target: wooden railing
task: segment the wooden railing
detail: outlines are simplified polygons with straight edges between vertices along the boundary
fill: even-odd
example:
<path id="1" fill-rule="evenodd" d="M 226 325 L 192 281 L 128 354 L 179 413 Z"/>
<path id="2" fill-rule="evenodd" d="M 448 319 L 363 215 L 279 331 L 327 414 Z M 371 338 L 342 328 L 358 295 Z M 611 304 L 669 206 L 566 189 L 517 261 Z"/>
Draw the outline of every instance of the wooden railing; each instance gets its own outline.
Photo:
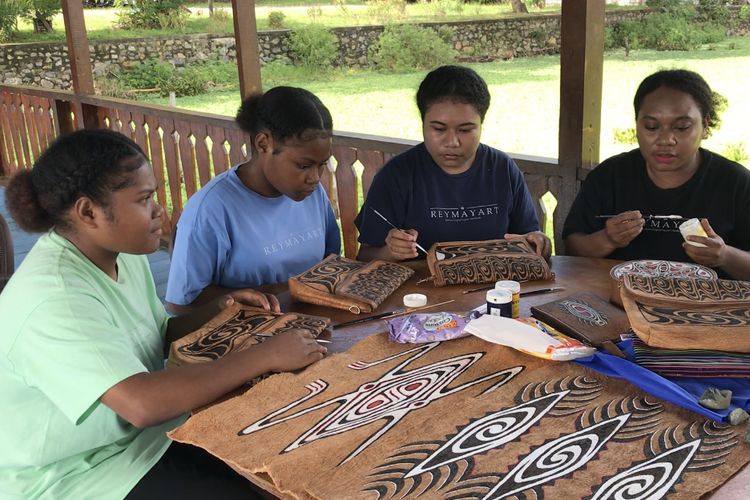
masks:
<path id="1" fill-rule="evenodd" d="M 151 160 L 158 183 L 157 200 L 166 208 L 163 224 L 164 234 L 171 234 L 181 213 L 185 201 L 213 177 L 248 158 L 247 138 L 230 117 L 206 113 L 194 112 L 118 99 L 76 95 L 66 91 L 48 91 L 33 87 L 0 85 L 0 164 L 2 175 L 9 176 L 21 169 L 30 169 L 38 156 L 57 135 L 80 128 L 109 128 L 126 134 L 139 144 Z M 417 143 L 412 141 L 336 131 L 333 140 L 333 158 L 321 181 L 328 193 L 341 224 L 345 256 L 354 258 L 357 252 L 357 234 L 354 219 L 375 175 L 386 160 Z M 553 219 L 556 244 L 560 248 L 560 231 L 565 214 L 560 209 L 549 215 L 540 199 L 549 192 L 556 198 L 559 206 L 567 208 L 573 200 L 566 199 L 563 187 L 565 175 L 574 175 L 559 170 L 557 160 L 513 154 L 514 158 L 523 171 L 543 228 L 550 215 Z"/>

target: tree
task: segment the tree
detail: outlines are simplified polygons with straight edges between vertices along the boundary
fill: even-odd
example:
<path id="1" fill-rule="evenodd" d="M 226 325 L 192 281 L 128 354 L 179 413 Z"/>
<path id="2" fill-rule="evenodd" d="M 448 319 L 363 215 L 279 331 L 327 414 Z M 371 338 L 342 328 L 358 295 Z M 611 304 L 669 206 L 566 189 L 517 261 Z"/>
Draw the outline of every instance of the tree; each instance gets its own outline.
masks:
<path id="1" fill-rule="evenodd" d="M 529 13 L 527 4 L 531 6 L 535 7 L 539 9 L 543 9 L 546 5 L 546 0 L 524 0 L 526 1 L 518 0 L 510 0 L 511 5 L 514 13 Z"/>
<path id="2" fill-rule="evenodd" d="M 24 9 L 22 16 L 30 20 L 34 27 L 34 31 L 38 33 L 44 33 L 53 31 L 52 18 L 61 11 L 61 4 L 60 0 L 26 0 Z"/>

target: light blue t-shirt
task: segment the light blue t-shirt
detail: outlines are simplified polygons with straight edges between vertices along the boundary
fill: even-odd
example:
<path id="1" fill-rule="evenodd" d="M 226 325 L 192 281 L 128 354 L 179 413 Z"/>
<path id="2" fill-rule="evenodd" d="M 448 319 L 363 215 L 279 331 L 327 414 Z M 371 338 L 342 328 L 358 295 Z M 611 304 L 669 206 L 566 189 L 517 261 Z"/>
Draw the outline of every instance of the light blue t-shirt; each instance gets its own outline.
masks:
<path id="1" fill-rule="evenodd" d="M 331 253 L 340 253 L 341 239 L 334 213 L 324 190 L 320 184 L 312 195 L 299 202 L 284 196 L 269 198 L 256 193 L 244 185 L 239 178 L 236 167 L 217 176 L 190 198 L 179 220 L 172 257 L 166 296 L 168 302 L 180 305 L 191 304 L 205 287 L 215 285 L 230 288 L 250 288 L 287 281 L 289 277 L 305 271 Z"/>

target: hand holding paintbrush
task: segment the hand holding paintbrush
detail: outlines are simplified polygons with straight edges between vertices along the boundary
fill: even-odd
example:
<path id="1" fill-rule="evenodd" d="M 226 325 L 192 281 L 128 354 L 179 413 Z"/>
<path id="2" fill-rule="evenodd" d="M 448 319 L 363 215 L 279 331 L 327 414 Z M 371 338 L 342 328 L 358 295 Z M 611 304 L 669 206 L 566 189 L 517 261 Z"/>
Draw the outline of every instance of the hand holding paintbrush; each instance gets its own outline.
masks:
<path id="1" fill-rule="evenodd" d="M 396 236 L 400 233 L 403 235 L 414 236 L 415 240 L 407 239 L 397 236 L 396 239 L 402 241 L 410 246 L 412 244 L 416 246 L 416 248 L 427 254 L 427 252 L 416 240 L 416 231 L 412 230 L 407 230 L 399 228 L 389 221 L 388 219 L 375 209 L 371 207 L 372 211 L 392 228 L 396 231 Z M 401 257 L 404 253 L 397 249 L 395 251 L 393 245 L 386 240 L 388 248 L 394 256 Z M 417 255 L 406 255 L 402 258 L 410 258 Z"/>

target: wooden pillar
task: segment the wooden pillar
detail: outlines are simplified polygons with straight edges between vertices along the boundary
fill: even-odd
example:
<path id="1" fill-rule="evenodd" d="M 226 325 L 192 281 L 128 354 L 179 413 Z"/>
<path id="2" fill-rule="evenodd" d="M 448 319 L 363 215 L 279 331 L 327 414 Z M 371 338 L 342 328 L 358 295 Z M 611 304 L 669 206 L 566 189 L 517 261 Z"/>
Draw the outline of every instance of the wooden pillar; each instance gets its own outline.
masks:
<path id="1" fill-rule="evenodd" d="M 83 9 L 83 2 L 79 0 L 61 0 L 64 21 L 73 88 L 76 95 L 95 95 L 89 45 L 85 25 Z M 98 119 L 95 107 L 75 101 L 70 103 L 58 102 L 57 111 L 60 122 L 60 133 L 69 132 L 67 125 L 67 113 L 74 112 L 76 119 L 75 124 L 76 128 L 98 128 Z"/>
<path id="2" fill-rule="evenodd" d="M 555 212 L 555 236 L 558 254 L 564 252 L 561 243 L 562 226 L 578 189 L 577 172 L 578 167 L 591 168 L 599 162 L 599 143 L 600 139 L 605 7 L 605 0 L 567 0 L 562 3 L 561 30 L 561 54 L 559 141 L 559 162 L 562 178 L 562 195 Z"/>
<path id="3" fill-rule="evenodd" d="M 89 95 L 94 95 L 94 88 L 88 40 L 86 32 L 83 10 L 83 2 L 79 0 L 62 0 L 62 6 L 73 86 L 75 93 Z"/>
<path id="4" fill-rule="evenodd" d="M 233 17 L 241 95 L 243 99 L 262 90 L 260 68 L 260 56 L 255 11 L 255 0 L 232 0 Z"/>

